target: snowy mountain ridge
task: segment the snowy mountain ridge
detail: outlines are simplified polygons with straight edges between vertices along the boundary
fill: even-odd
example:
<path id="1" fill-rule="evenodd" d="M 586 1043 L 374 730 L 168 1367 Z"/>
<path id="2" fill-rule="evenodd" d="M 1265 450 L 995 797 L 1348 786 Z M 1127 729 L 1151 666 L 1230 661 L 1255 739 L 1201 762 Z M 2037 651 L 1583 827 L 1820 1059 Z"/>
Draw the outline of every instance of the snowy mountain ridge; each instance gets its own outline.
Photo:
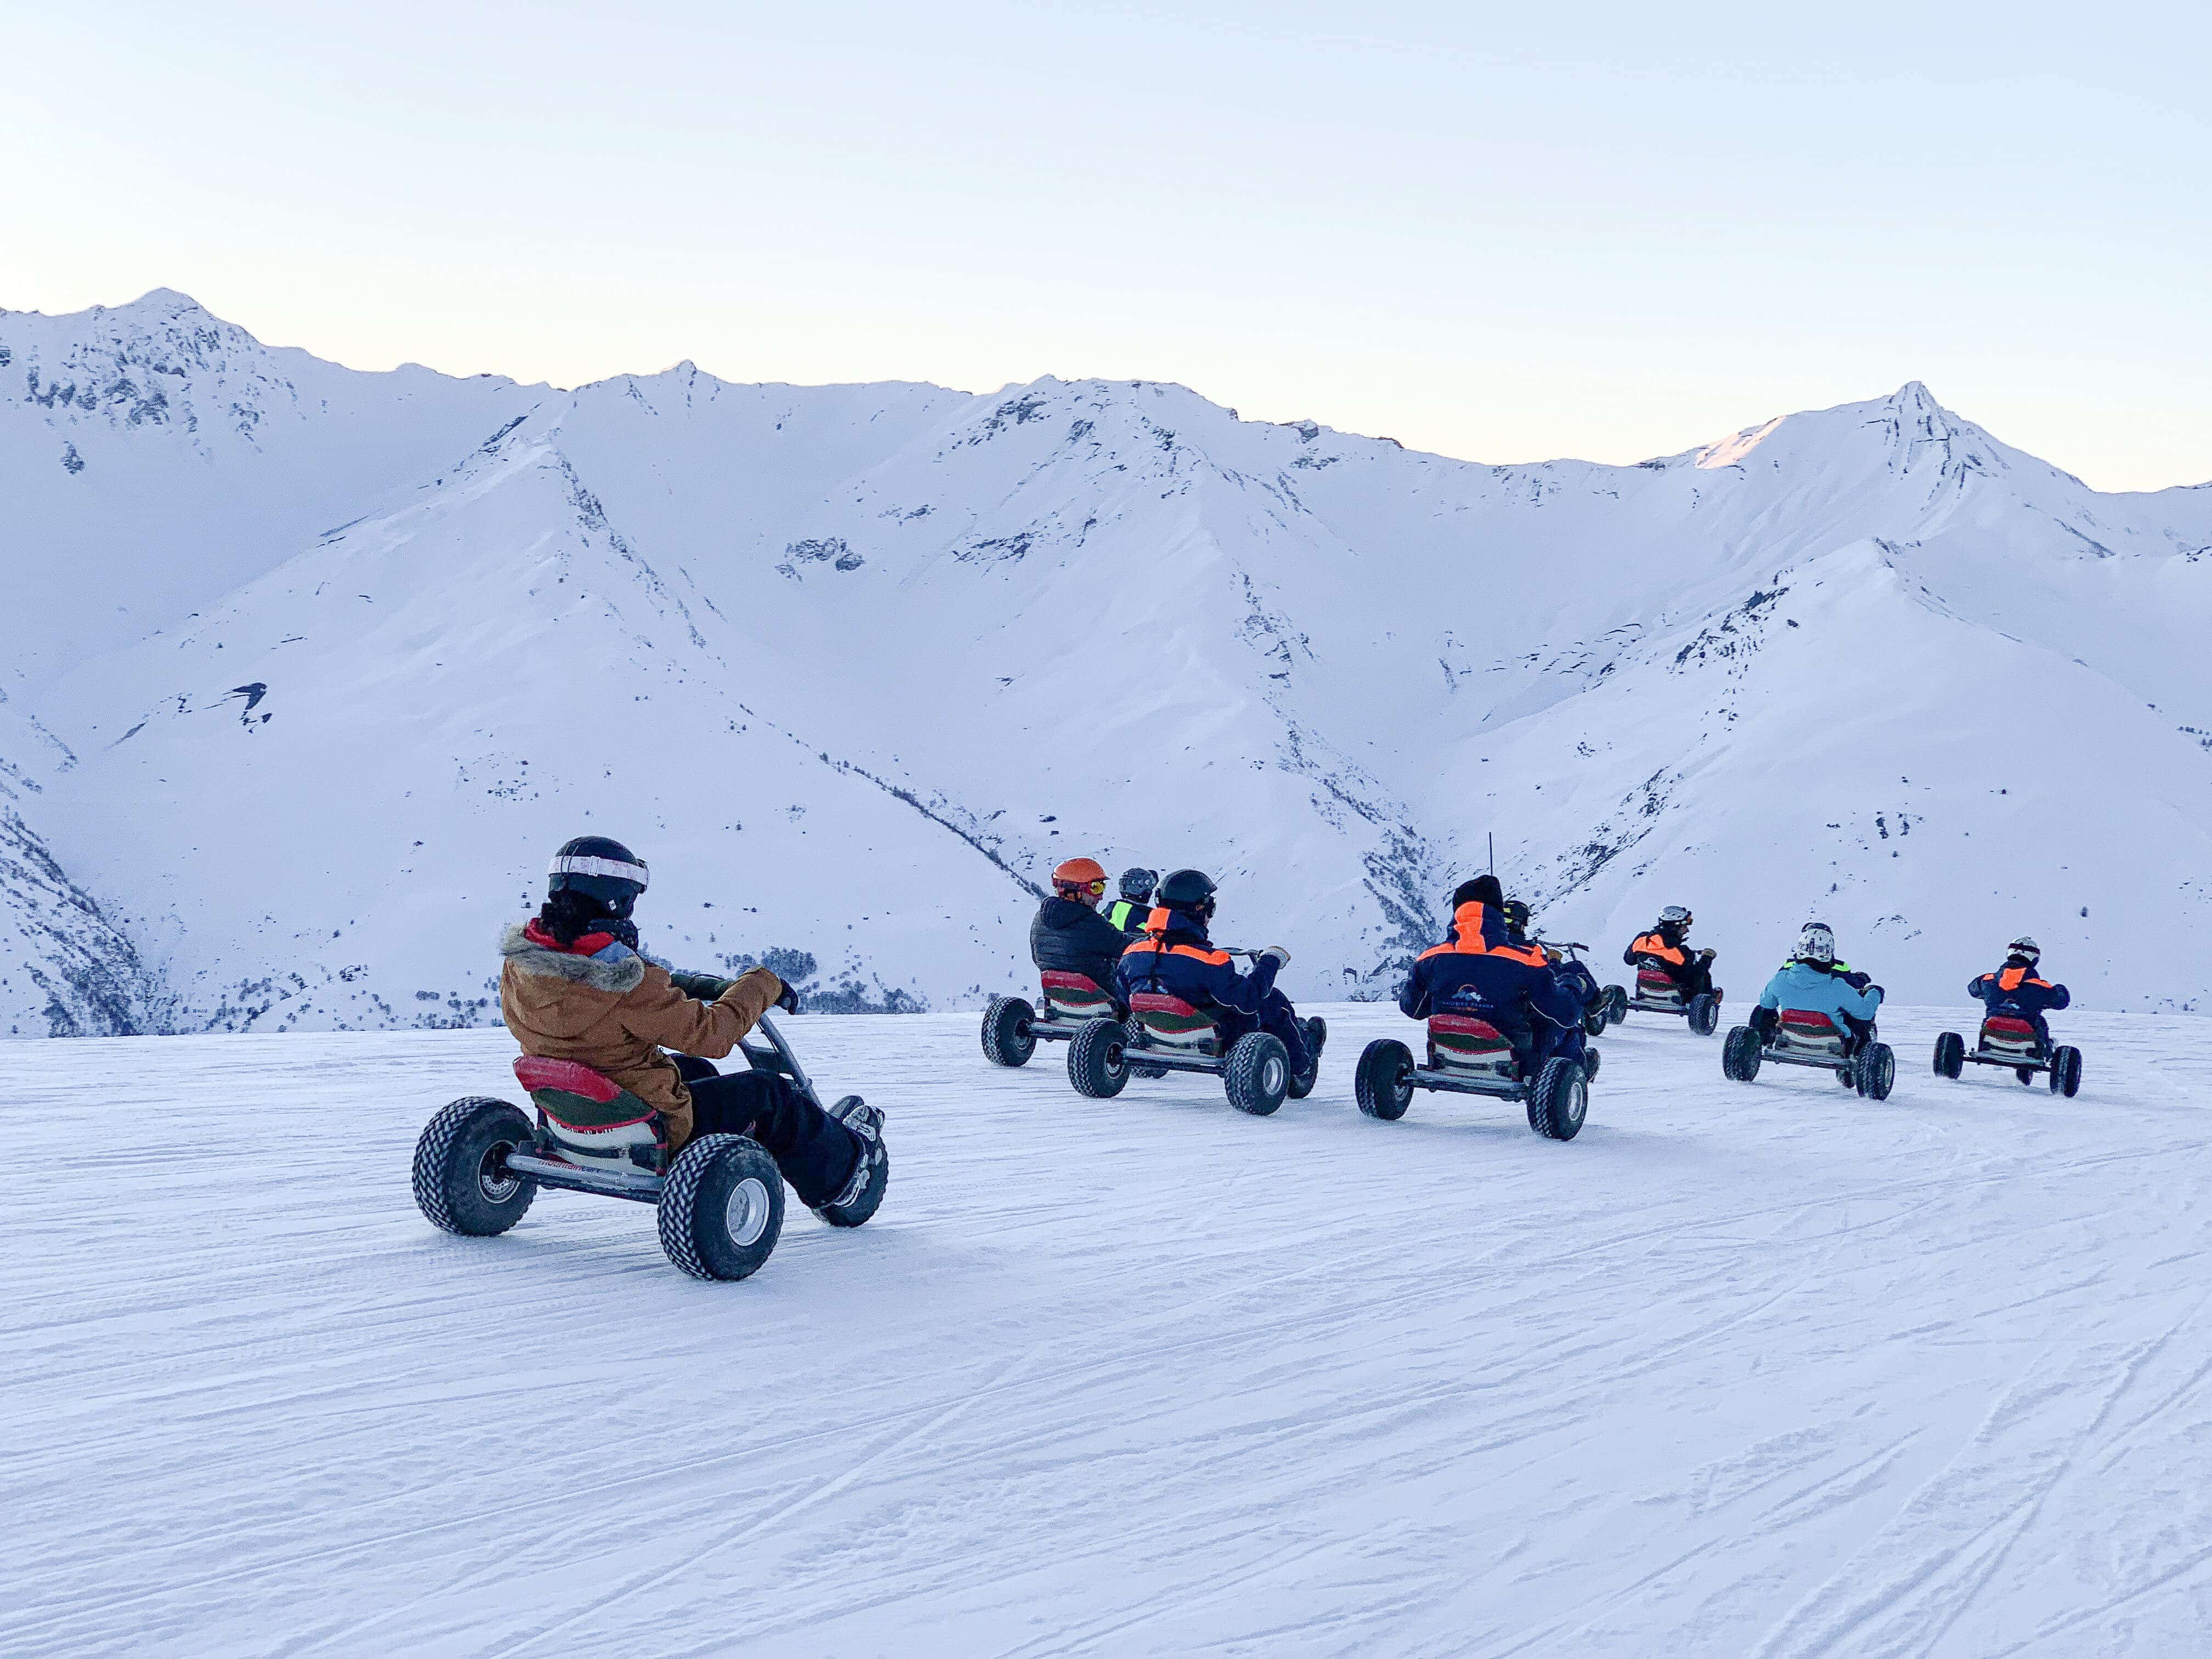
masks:
<path id="1" fill-rule="evenodd" d="M 2085 1000 L 2118 1008 L 2201 1008 L 2212 991 L 2189 933 L 2212 916 L 2212 695 L 2194 644 L 2212 617 L 2212 489 L 2106 496 L 1945 410 L 1916 381 L 1882 400 L 1768 420 L 1701 448 L 1624 468 L 1577 461 L 1485 467 L 1301 422 L 1249 422 L 1177 386 L 1047 379 L 981 397 L 924 386 L 735 386 L 686 365 L 562 392 L 410 370 L 369 376 L 263 346 L 176 295 L 55 319 L 0 313 L 0 345 L 38 394 L 0 402 L 0 479 L 23 506 L 4 553 L 10 595 L 41 640 L 8 686 L 80 762 L 10 754 L 46 788 L 25 812 L 62 867 L 129 925 L 185 1026 L 462 1024 L 489 1018 L 490 930 L 527 900 L 550 844 L 586 828 L 623 836 L 655 863 L 648 942 L 697 958 L 780 960 L 830 1006 L 943 1006 L 1028 979 L 1023 932 L 1037 884 L 1069 852 L 1217 874 L 1226 936 L 1291 945 L 1294 994 L 1375 996 L 1441 924 L 1441 896 L 1496 834 L 1500 870 L 1557 934 L 1618 946 L 1661 902 L 1691 902 L 1741 994 L 1816 909 L 1899 994 L 1942 1000 L 2012 932 L 2034 930 Z M 45 1018 L 21 1000 L 0 1008 L 0 1030 Z"/>

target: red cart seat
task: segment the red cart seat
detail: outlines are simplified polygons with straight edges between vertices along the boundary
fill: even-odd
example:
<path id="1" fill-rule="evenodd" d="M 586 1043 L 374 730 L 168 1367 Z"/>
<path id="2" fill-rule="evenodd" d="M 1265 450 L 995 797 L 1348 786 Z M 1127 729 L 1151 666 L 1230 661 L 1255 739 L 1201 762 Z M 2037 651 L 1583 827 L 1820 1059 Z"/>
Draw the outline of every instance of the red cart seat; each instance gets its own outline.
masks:
<path id="1" fill-rule="evenodd" d="M 2033 1059 L 2040 1054 L 2040 1042 L 2033 1023 L 2027 1019 L 2010 1015 L 1993 1014 L 1985 1017 L 1981 1028 L 1980 1043 L 1984 1051 Z"/>
<path id="2" fill-rule="evenodd" d="M 1043 996 L 1048 1008 L 1060 1017 L 1079 1019 L 1116 1016 L 1118 1011 L 1111 996 L 1087 975 L 1062 970 L 1042 970 L 1041 976 Z"/>
<path id="3" fill-rule="evenodd" d="M 1848 1034 L 1826 1013 L 1816 1011 L 1784 1009 L 1778 1014 L 1776 1046 L 1802 1052 L 1808 1051 L 1842 1056 L 1848 1043 Z"/>
<path id="4" fill-rule="evenodd" d="M 1649 1001 L 1680 1004 L 1682 1000 L 1680 988 L 1664 970 L 1647 966 L 1639 966 L 1637 975 L 1637 993 L 1640 999 Z"/>
<path id="5" fill-rule="evenodd" d="M 576 1061 L 525 1056 L 513 1062 L 515 1076 L 537 1104 L 548 1138 L 565 1154 L 580 1162 L 659 1169 L 666 1164 L 667 1141 L 665 1122 L 657 1109 L 595 1069 Z"/>
<path id="6" fill-rule="evenodd" d="M 1489 1073 L 1509 1079 L 1518 1076 L 1510 1040 L 1488 1021 L 1477 1016 L 1461 1014 L 1435 1014 L 1427 1022 L 1430 1065 L 1433 1067 Z"/>
<path id="7" fill-rule="evenodd" d="M 1131 996 L 1131 1011 L 1153 1038 L 1170 1047 L 1194 1050 L 1210 1049 L 1214 1046 L 1218 1030 L 1212 1017 L 1180 998 L 1162 992 L 1139 992 Z"/>

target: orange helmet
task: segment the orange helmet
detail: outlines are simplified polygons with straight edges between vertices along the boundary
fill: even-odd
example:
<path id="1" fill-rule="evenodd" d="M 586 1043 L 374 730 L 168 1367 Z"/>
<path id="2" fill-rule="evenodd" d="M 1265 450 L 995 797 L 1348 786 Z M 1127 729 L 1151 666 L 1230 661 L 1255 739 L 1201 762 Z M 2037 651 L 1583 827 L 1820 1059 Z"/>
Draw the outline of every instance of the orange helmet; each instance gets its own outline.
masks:
<path id="1" fill-rule="evenodd" d="M 1106 884 L 1106 872 L 1098 862 L 1088 857 L 1078 857 L 1063 861 L 1052 873 L 1054 889 L 1063 891 L 1086 891 L 1094 896 L 1103 896 Z"/>

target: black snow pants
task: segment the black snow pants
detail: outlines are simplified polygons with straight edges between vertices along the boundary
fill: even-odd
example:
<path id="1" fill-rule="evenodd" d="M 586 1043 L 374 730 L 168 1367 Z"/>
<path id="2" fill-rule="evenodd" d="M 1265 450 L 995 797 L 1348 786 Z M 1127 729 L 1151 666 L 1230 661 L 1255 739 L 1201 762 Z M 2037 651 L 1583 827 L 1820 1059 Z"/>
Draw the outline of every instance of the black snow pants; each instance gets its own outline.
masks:
<path id="1" fill-rule="evenodd" d="M 850 1180 L 864 1152 L 859 1137 L 799 1093 L 783 1076 L 751 1070 L 721 1076 L 713 1063 L 690 1055 L 671 1055 L 693 1099 L 694 1137 L 711 1133 L 748 1134 L 769 1153 L 782 1176 L 805 1204 L 814 1208 L 835 1198 Z"/>
<path id="2" fill-rule="evenodd" d="M 1302 1073 L 1310 1061 L 1304 1037 L 1291 1001 L 1280 992 L 1271 988 L 1266 994 L 1257 1016 L 1218 1004 L 1207 1011 L 1216 1021 L 1226 1050 L 1240 1037 L 1257 1030 L 1278 1036 L 1287 1050 L 1292 1073 Z"/>

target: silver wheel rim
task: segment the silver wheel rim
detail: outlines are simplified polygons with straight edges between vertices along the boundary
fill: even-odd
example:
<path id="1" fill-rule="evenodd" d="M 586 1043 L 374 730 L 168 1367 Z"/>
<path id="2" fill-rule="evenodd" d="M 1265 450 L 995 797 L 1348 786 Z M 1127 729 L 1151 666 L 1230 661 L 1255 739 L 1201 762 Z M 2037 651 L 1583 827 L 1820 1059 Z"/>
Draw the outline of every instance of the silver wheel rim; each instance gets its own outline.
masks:
<path id="1" fill-rule="evenodd" d="M 725 1221 L 727 1234 L 733 1243 L 743 1248 L 756 1243 L 766 1231 L 771 1212 L 770 1196 L 764 1182 L 757 1176 L 746 1176 L 733 1185 L 726 1203 Z"/>
<path id="2" fill-rule="evenodd" d="M 1585 1084 L 1578 1079 L 1571 1089 L 1568 1122 L 1571 1127 L 1580 1125 L 1586 1112 L 1587 1095 Z"/>
<path id="3" fill-rule="evenodd" d="M 477 1179 L 480 1193 L 489 1203 L 501 1204 L 511 1200 L 520 1188 L 521 1177 L 507 1170 L 505 1159 L 507 1154 L 514 1150 L 514 1143 L 501 1141 L 487 1149 L 480 1163 Z"/>
<path id="4" fill-rule="evenodd" d="M 1263 1067 L 1261 1079 L 1263 1094 L 1271 1095 L 1282 1092 L 1287 1085 L 1286 1064 L 1279 1058 L 1272 1056 Z"/>

